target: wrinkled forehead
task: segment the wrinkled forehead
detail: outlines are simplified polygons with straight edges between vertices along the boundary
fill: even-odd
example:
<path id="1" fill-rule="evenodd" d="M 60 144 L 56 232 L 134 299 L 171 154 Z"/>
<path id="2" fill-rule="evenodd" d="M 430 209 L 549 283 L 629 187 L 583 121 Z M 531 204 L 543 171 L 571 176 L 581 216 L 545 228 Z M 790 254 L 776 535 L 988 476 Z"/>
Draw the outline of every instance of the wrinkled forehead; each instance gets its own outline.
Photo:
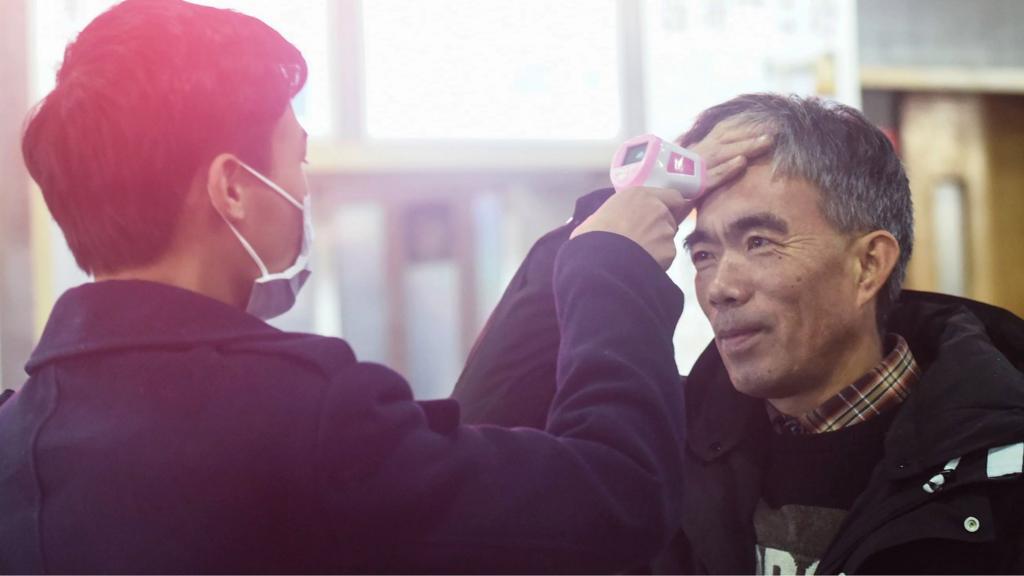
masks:
<path id="1" fill-rule="evenodd" d="M 782 190 L 792 185 L 791 178 L 779 174 L 773 154 L 769 152 L 764 156 L 750 162 L 741 174 L 707 193 L 695 203 L 695 210 L 698 218 L 710 211 L 718 210 L 723 206 L 731 206 L 745 204 L 754 204 L 761 205 L 774 203 Z"/>
<path id="2" fill-rule="evenodd" d="M 741 113 L 726 118 L 715 124 L 708 133 L 696 140 L 691 139 L 694 135 L 692 131 L 682 135 L 676 140 L 677 144 L 693 147 L 699 143 L 714 142 L 716 137 L 720 138 L 726 134 L 741 129 L 752 128 L 763 134 L 778 138 L 779 134 L 778 126 L 770 119 L 745 113 Z M 770 177 L 774 180 L 793 177 L 793 169 L 781 161 L 787 155 L 785 150 L 780 149 L 780 142 L 776 141 L 772 148 L 752 162 L 750 166 L 766 164 L 770 167 Z M 716 157 L 713 151 L 705 151 L 704 162 L 721 163 L 732 159 L 724 157 Z M 697 202 L 696 207 L 698 211 L 705 200 L 720 190 L 728 188 L 725 186 L 713 191 Z M 749 134 L 749 130 L 741 130 L 741 134 Z M 722 144 L 730 144 L 732 141 L 724 140 Z M 706 167 L 713 169 L 714 165 Z"/>
<path id="3" fill-rule="evenodd" d="M 769 219 L 785 223 L 788 230 L 829 227 L 821 208 L 821 194 L 817 186 L 802 178 L 781 175 L 771 157 L 767 156 L 752 162 L 743 174 L 735 180 L 711 192 L 700 200 L 696 208 L 696 229 L 711 233 L 722 232 L 739 222 L 748 221 L 755 216 L 762 220 Z"/>

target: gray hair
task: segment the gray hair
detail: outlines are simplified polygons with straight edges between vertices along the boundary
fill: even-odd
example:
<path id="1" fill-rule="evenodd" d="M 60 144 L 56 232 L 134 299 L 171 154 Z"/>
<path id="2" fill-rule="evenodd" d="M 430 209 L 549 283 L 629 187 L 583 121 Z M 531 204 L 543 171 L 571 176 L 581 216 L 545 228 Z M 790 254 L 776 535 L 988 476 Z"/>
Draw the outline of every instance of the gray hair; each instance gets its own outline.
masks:
<path id="1" fill-rule="evenodd" d="M 773 173 L 774 177 L 801 178 L 817 186 L 822 194 L 821 208 L 826 220 L 840 232 L 850 234 L 881 230 L 889 231 L 898 242 L 901 251 L 895 268 L 878 294 L 876 305 L 878 323 L 880 330 L 899 295 L 913 247 L 913 209 L 908 180 L 901 162 L 889 139 L 857 110 L 841 104 L 820 99 L 772 94 L 746 94 L 717 105 L 702 112 L 691 129 L 676 140 L 684 147 L 700 141 L 719 123 L 727 119 L 767 127 L 775 136 L 773 155 Z"/>

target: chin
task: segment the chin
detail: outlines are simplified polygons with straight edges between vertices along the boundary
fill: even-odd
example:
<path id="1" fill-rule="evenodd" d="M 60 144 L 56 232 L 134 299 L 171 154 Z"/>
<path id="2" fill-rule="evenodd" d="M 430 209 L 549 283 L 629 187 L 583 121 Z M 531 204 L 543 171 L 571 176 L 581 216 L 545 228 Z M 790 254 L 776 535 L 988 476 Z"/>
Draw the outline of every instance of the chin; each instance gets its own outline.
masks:
<path id="1" fill-rule="evenodd" d="M 740 393 L 754 398 L 765 399 L 777 396 L 781 387 L 775 372 L 770 366 L 757 366 L 750 362 L 745 362 L 741 365 L 725 361 L 726 368 L 733 386 Z"/>
<path id="2" fill-rule="evenodd" d="M 733 383 L 733 387 L 741 394 L 755 398 L 762 399 L 767 399 L 776 396 L 775 391 L 775 387 L 770 383 L 755 379 L 750 380 L 742 379 L 736 379 L 731 377 Z"/>

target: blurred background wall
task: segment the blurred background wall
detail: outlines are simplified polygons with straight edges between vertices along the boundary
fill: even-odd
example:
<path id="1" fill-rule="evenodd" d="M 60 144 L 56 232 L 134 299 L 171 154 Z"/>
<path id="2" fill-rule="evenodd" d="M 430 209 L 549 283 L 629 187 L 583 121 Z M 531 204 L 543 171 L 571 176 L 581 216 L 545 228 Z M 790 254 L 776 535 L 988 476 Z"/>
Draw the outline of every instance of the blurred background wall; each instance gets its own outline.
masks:
<path id="1" fill-rule="evenodd" d="M 346 337 L 361 358 L 387 363 L 407 375 L 419 398 L 447 396 L 476 334 L 530 245 L 543 233 L 568 219 L 576 197 L 606 185 L 610 154 L 624 138 L 649 131 L 670 139 L 686 129 L 701 109 L 746 91 L 773 91 L 823 95 L 863 109 L 898 144 L 911 177 L 917 212 L 917 244 L 908 283 L 911 287 L 964 294 L 1024 313 L 1024 161 L 1024 3 L 1011 0 L 586 0 L 555 2 L 547 0 L 218 0 L 205 3 L 242 10 L 264 19 L 296 44 L 310 61 L 310 82 L 294 104 L 313 140 L 309 169 L 317 227 L 316 272 L 293 312 L 273 322 L 280 327 Z M 6 87 L 0 94 L 0 270 L 0 386 L 17 388 L 24 379 L 23 366 L 57 296 L 67 288 L 85 282 L 22 168 L 18 141 L 24 114 L 50 88 L 65 43 L 111 0 L 5 0 L 0 3 L 0 67 Z M 712 335 L 693 298 L 692 267 L 681 257 L 670 273 L 687 294 L 689 303 L 676 336 L 678 366 L 685 373 Z"/>

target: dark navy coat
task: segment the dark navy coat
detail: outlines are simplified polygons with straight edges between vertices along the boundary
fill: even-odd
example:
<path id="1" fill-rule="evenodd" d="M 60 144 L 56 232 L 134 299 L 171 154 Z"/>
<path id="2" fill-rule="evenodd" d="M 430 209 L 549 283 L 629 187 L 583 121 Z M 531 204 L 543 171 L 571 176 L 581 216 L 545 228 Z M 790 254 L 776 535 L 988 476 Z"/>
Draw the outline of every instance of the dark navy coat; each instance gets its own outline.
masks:
<path id="1" fill-rule="evenodd" d="M 345 342 L 338 339 L 282 332 L 234 308 L 183 289 L 137 281 L 104 281 L 72 289 L 59 299 L 27 370 L 31 378 L 0 410 L 0 572 L 118 573 L 309 572 L 531 572 L 616 571 L 645 562 L 667 544 L 680 519 L 683 409 L 670 337 L 682 308 L 682 296 L 650 257 L 632 242 L 605 232 L 578 237 L 562 249 L 554 280 L 563 337 L 558 363 L 558 386 L 546 431 L 460 426 L 455 402 L 416 403 L 402 377 L 383 366 L 358 362 Z"/>

